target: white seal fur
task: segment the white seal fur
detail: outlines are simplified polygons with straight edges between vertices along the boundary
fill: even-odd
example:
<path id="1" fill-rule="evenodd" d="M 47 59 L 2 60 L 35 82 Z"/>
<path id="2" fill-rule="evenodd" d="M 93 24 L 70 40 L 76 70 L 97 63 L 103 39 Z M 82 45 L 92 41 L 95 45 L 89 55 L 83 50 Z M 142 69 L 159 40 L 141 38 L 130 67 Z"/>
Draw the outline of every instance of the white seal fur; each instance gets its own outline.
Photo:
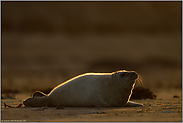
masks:
<path id="1" fill-rule="evenodd" d="M 130 98 L 136 81 L 135 81 L 138 77 L 137 73 L 133 71 L 128 71 L 123 70 L 119 71 L 110 73 L 88 73 L 82 74 L 71 79 L 61 84 L 56 87 L 47 95 L 41 92 L 35 92 L 33 96 L 33 97 L 27 99 L 22 103 L 26 106 L 38 107 L 43 106 L 56 106 L 60 105 L 64 106 L 85 107 L 108 107 L 121 106 L 119 107 L 128 106 L 143 106 L 142 104 L 136 103 L 129 101 Z"/>

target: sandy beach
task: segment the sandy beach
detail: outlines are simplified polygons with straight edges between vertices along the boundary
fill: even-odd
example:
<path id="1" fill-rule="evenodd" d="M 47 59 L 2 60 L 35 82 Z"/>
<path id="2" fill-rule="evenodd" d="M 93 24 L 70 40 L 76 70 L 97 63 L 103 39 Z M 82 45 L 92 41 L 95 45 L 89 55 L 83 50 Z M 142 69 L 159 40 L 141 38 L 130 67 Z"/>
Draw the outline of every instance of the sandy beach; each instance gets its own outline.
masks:
<path id="1" fill-rule="evenodd" d="M 132 101 L 138 102 L 144 104 L 144 107 L 118 107 L 100 108 L 92 107 L 94 108 L 80 107 L 66 107 L 63 109 L 56 109 L 56 107 L 35 107 L 29 108 L 31 107 L 12 108 L 4 107 L 4 103 L 5 103 L 12 106 L 18 106 L 21 102 L 23 99 L 27 98 L 28 95 L 22 94 L 18 94 L 16 95 L 16 99 L 5 99 L 1 100 L 1 121 L 4 122 L 9 121 L 22 122 L 26 121 L 27 122 L 34 122 L 41 121 L 48 122 L 46 121 L 53 122 L 61 121 L 64 122 L 97 122 L 95 121 L 100 122 L 100 121 L 105 122 L 111 121 L 112 122 L 116 122 L 114 121 L 121 122 L 128 121 L 137 122 L 152 122 L 156 121 L 161 122 L 181 122 L 182 120 L 182 104 L 181 91 L 179 90 L 176 91 L 174 90 L 170 91 L 163 91 L 158 93 L 157 95 L 159 95 L 157 99 L 150 99 L 134 100 Z M 174 95 L 178 96 L 178 98 L 173 98 Z"/>
<path id="2" fill-rule="evenodd" d="M 178 2 L 2 2 L 2 13 L 1 56 L 1 122 L 6 122 L 53 121 L 81 121 L 121 121 L 132 121 L 151 122 L 155 121 L 174 122 L 182 122 L 182 34 L 181 15 L 182 1 Z M 142 83 L 136 83 L 136 87 L 142 87 L 150 89 L 153 93 L 157 95 L 157 99 L 142 99 L 133 101 L 144 104 L 144 107 L 120 107 L 98 108 L 94 107 L 90 108 L 84 107 L 66 107 L 62 109 L 57 109 L 54 107 L 26 107 L 23 105 L 19 108 L 4 107 L 4 103 L 10 106 L 16 107 L 25 99 L 31 96 L 34 91 L 42 91 L 47 94 L 56 86 L 65 81 L 75 76 L 88 72 L 114 72 L 122 69 L 136 71 L 142 78 Z M 7 94 L 12 96 L 6 96 Z"/>

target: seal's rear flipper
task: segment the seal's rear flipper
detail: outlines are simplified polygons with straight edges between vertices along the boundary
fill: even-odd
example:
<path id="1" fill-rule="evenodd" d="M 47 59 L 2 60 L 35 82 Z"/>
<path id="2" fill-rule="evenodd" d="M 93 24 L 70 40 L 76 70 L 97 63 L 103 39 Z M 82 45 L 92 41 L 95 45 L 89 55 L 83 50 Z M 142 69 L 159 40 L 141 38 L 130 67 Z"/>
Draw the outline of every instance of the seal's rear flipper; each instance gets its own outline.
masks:
<path id="1" fill-rule="evenodd" d="M 127 107 L 136 107 L 143 106 L 141 107 L 145 106 L 142 104 L 130 101 L 124 106 Z"/>
<path id="2" fill-rule="evenodd" d="M 29 98 L 24 101 L 23 100 L 23 104 L 26 106 L 37 107 L 47 106 L 50 106 L 50 101 L 52 100 L 48 98 L 50 97 L 31 97 L 33 98 Z"/>
<path id="3" fill-rule="evenodd" d="M 32 97 L 42 97 L 47 96 L 47 95 L 40 91 L 35 91 L 32 95 Z"/>

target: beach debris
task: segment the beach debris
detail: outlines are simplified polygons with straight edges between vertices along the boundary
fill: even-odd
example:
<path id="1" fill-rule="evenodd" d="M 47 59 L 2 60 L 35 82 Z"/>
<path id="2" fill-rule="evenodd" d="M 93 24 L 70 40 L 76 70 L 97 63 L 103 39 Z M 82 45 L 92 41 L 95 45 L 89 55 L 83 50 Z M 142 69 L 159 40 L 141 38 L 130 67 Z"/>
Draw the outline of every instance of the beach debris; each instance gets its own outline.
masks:
<path id="1" fill-rule="evenodd" d="M 133 91 L 131 98 L 132 100 L 135 99 L 133 100 L 138 99 L 155 99 L 157 96 L 149 89 L 148 89 L 141 87 L 136 87 L 138 88 L 134 88 Z"/>
<path id="2" fill-rule="evenodd" d="M 16 107 L 10 106 L 5 103 L 4 102 L 5 109 L 6 107 L 15 108 L 20 108 L 22 105 L 22 103 L 21 103 L 17 106 Z"/>
<path id="3" fill-rule="evenodd" d="M 174 94 L 173 98 L 179 98 L 179 96 L 175 95 Z"/>

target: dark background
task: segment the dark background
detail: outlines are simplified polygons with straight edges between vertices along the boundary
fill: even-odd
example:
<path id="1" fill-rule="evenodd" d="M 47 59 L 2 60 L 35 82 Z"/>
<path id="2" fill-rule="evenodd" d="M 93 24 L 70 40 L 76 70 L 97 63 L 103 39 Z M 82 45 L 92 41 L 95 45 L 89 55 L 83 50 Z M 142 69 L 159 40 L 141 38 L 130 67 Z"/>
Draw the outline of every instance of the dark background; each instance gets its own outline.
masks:
<path id="1" fill-rule="evenodd" d="M 181 10 L 182 6 L 182 2 L 1 2 L 1 22 L 2 28 L 1 49 L 2 69 L 1 88 L 2 92 L 27 92 L 37 90 L 43 90 L 52 88 L 68 79 L 85 72 L 113 72 L 121 69 L 134 70 L 143 77 L 143 86 L 156 90 L 163 89 L 181 89 L 182 85 L 181 79 L 182 42 L 181 31 L 182 15 Z"/>

